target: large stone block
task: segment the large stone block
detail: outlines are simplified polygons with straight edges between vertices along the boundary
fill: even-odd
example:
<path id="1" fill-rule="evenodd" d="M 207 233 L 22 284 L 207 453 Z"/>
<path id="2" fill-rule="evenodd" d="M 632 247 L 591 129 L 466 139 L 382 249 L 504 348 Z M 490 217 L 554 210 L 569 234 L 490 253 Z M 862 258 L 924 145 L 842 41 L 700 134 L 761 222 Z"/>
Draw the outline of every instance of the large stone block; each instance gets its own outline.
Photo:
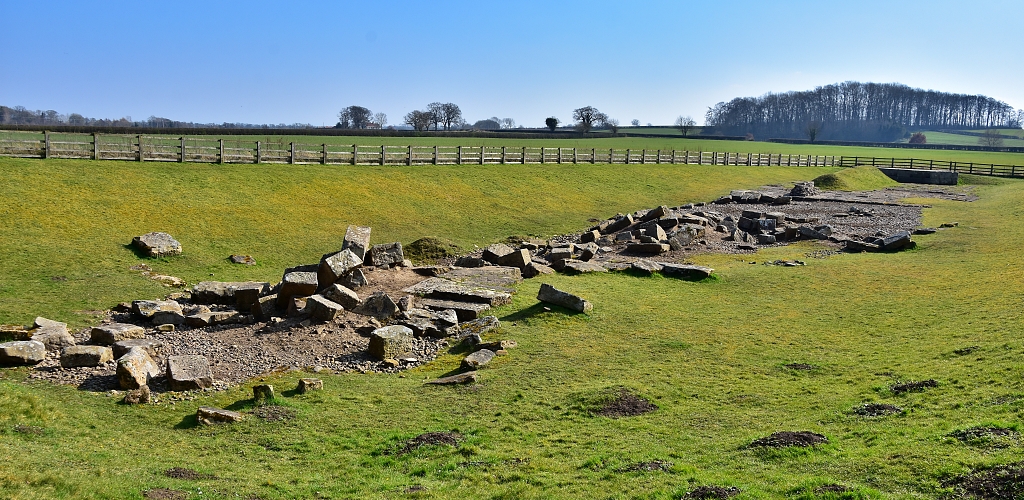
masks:
<path id="1" fill-rule="evenodd" d="M 78 367 L 95 367 L 110 361 L 113 359 L 113 353 L 111 348 L 102 346 L 85 345 L 69 346 L 62 351 L 60 361 L 61 366 L 65 368 Z"/>
<path id="2" fill-rule="evenodd" d="M 344 249 L 338 252 L 324 256 L 320 262 L 317 275 L 320 287 L 325 287 L 334 283 L 354 270 L 363 265 L 363 259 L 349 249 Z"/>
<path id="3" fill-rule="evenodd" d="M 361 260 L 365 259 L 367 251 L 370 247 L 371 228 L 360 226 L 348 226 L 343 242 L 342 250 L 349 250 Z"/>
<path id="4" fill-rule="evenodd" d="M 97 326 L 92 328 L 91 333 L 90 342 L 99 345 L 110 346 L 120 341 L 130 339 L 141 339 L 145 337 L 146 333 L 145 328 L 132 324 L 116 323 Z"/>
<path id="5" fill-rule="evenodd" d="M 394 317 L 399 311 L 397 303 L 386 293 L 382 291 L 378 291 L 367 297 L 361 305 L 356 308 L 355 312 L 380 319 L 386 319 Z"/>
<path id="6" fill-rule="evenodd" d="M 626 250 L 629 252 L 651 254 L 657 254 L 666 252 L 670 250 L 670 244 L 654 243 L 635 243 L 633 244 L 627 244 Z"/>
<path id="7" fill-rule="evenodd" d="M 413 343 L 413 334 L 412 330 L 404 326 L 397 325 L 380 328 L 375 330 L 371 333 L 368 350 L 369 354 L 380 360 L 391 359 L 397 359 L 408 356 L 412 353 Z"/>
<path id="8" fill-rule="evenodd" d="M 262 297 L 260 297 L 257 302 L 253 304 L 250 310 L 252 315 L 259 321 L 266 321 L 277 314 L 278 309 L 277 304 L 278 294 L 272 294 Z"/>
<path id="9" fill-rule="evenodd" d="M 278 294 L 277 301 L 279 307 L 286 308 L 290 299 L 297 296 L 301 297 L 315 294 L 318 287 L 318 280 L 316 272 L 305 272 L 300 271 L 286 273 L 283 278 Z"/>
<path id="10" fill-rule="evenodd" d="M 487 246 L 484 250 L 482 256 L 484 260 L 493 264 L 500 264 L 500 260 L 507 255 L 513 253 L 514 249 L 504 243 L 497 243 Z"/>
<path id="11" fill-rule="evenodd" d="M 464 358 L 461 364 L 461 368 L 464 370 L 476 370 L 488 364 L 495 357 L 495 353 L 488 349 L 481 349 L 470 354 Z"/>
<path id="12" fill-rule="evenodd" d="M 237 294 L 243 290 L 249 291 L 250 296 L 246 307 L 250 306 L 257 296 L 265 292 L 271 286 L 267 282 L 232 282 L 204 281 L 195 285 L 192 290 L 192 302 L 199 304 L 211 304 L 234 305 L 238 303 Z"/>
<path id="13" fill-rule="evenodd" d="M 639 221 L 644 222 L 654 220 L 665 216 L 669 214 L 669 209 L 665 206 L 660 206 L 647 212 Z"/>
<path id="14" fill-rule="evenodd" d="M 123 389 L 137 389 L 142 386 L 148 385 L 151 380 L 162 375 L 162 370 L 152 358 L 144 349 L 136 347 L 131 349 L 129 352 L 117 360 L 116 374 L 120 385 Z"/>
<path id="15" fill-rule="evenodd" d="M 326 288 L 322 293 L 324 297 L 340 305 L 347 310 L 353 310 L 361 304 L 361 300 L 356 292 L 346 287 L 336 283 Z"/>
<path id="16" fill-rule="evenodd" d="M 164 346 L 162 341 L 154 339 L 143 339 L 134 339 L 120 340 L 112 345 L 114 359 L 120 358 L 129 352 L 133 348 L 137 347 L 142 349 L 154 359 L 159 355 Z"/>
<path id="17" fill-rule="evenodd" d="M 380 267 L 387 268 L 401 265 L 405 259 L 403 249 L 400 242 L 394 242 L 394 243 L 374 245 L 369 252 L 369 260 L 370 264 L 376 267 Z"/>
<path id="18" fill-rule="evenodd" d="M 199 313 L 191 315 L 185 318 L 185 323 L 189 326 L 195 328 L 200 328 L 214 325 L 231 324 L 238 323 L 240 314 L 236 311 L 210 311 L 212 312 Z"/>
<path id="19" fill-rule="evenodd" d="M 214 425 L 218 424 L 239 422 L 243 420 L 243 414 L 233 411 L 209 407 L 199 407 L 196 414 L 197 422 L 201 425 Z"/>
<path id="20" fill-rule="evenodd" d="M 182 254 L 182 249 L 181 244 L 170 235 L 163 232 L 151 232 L 143 235 L 134 237 L 132 244 L 142 252 L 151 257 L 178 255 Z"/>
<path id="21" fill-rule="evenodd" d="M 609 234 L 617 232 L 633 224 L 634 221 L 632 215 L 628 214 L 618 216 L 602 230 L 602 234 Z"/>
<path id="22" fill-rule="evenodd" d="M 0 344 L 0 366 L 13 366 L 32 365 L 37 364 L 45 359 L 46 353 L 46 346 L 41 342 L 33 340 L 27 341 L 13 341 Z"/>
<path id="23" fill-rule="evenodd" d="M 537 297 L 538 301 L 554 304 L 578 312 L 587 313 L 592 310 L 592 304 L 578 296 L 559 290 L 548 284 L 542 284 Z"/>
<path id="24" fill-rule="evenodd" d="M 199 390 L 211 387 L 214 379 L 207 357 L 199 355 L 178 355 L 167 357 L 167 375 L 171 388 L 176 391 Z"/>
<path id="25" fill-rule="evenodd" d="M 132 302 L 132 310 L 133 314 L 142 318 L 151 319 L 159 312 L 168 312 L 182 314 L 182 308 L 178 302 L 171 300 L 137 300 Z"/>
<path id="26" fill-rule="evenodd" d="M 530 252 L 525 249 L 518 249 L 520 250 L 515 250 L 499 258 L 497 264 L 503 266 L 514 267 L 519 269 L 523 269 L 532 261 Z"/>
<path id="27" fill-rule="evenodd" d="M 661 272 L 663 275 L 698 280 L 710 277 L 714 270 L 711 268 L 703 266 L 681 264 L 669 263 L 661 263 L 662 267 Z"/>
<path id="28" fill-rule="evenodd" d="M 65 348 L 77 344 L 69 332 L 66 323 L 58 322 L 41 317 L 37 317 L 34 322 L 34 328 L 31 333 L 31 339 L 43 343 L 47 350 L 52 351 L 59 351 Z"/>
<path id="29" fill-rule="evenodd" d="M 306 304 L 305 311 L 309 313 L 313 318 L 323 321 L 331 321 L 344 312 L 344 308 L 339 304 L 319 294 L 308 297 Z"/>

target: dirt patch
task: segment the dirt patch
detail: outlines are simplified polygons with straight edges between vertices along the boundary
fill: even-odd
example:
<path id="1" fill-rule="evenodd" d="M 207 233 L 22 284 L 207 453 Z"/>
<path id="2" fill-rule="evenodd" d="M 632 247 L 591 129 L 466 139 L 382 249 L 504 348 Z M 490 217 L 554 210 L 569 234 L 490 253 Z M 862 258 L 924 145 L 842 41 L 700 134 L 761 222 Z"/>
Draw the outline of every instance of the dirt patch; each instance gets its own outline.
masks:
<path id="1" fill-rule="evenodd" d="M 674 465 L 674 463 L 661 460 L 652 460 L 654 461 L 640 462 L 618 469 L 618 472 L 643 472 L 666 471 L 671 469 Z"/>
<path id="2" fill-rule="evenodd" d="M 1016 430 L 1007 428 L 978 426 L 952 432 L 947 435 L 963 443 L 974 446 L 982 446 L 996 448 L 1002 448 L 1011 446 L 1019 441 L 1020 435 Z"/>
<path id="3" fill-rule="evenodd" d="M 810 371 L 816 369 L 817 367 L 813 365 L 804 363 L 790 363 L 782 366 L 789 369 L 803 371 Z"/>
<path id="4" fill-rule="evenodd" d="M 21 424 L 14 426 L 13 430 L 19 434 L 32 435 L 41 435 L 43 432 L 43 428 L 36 426 L 24 425 Z"/>
<path id="5" fill-rule="evenodd" d="M 755 440 L 748 446 L 751 448 L 782 448 L 795 446 L 798 447 L 811 447 L 820 444 L 829 443 L 828 439 L 823 435 L 807 431 L 782 431 L 773 433 L 769 436 Z"/>
<path id="6" fill-rule="evenodd" d="M 685 499 L 706 500 L 725 500 L 737 495 L 742 491 L 736 487 L 727 487 L 710 485 L 708 486 L 701 486 L 690 491 L 681 498 Z"/>
<path id="7" fill-rule="evenodd" d="M 954 350 L 953 353 L 960 356 L 968 355 L 980 349 L 980 346 L 974 345 Z"/>
<path id="8" fill-rule="evenodd" d="M 927 388 L 933 388 L 938 386 L 938 382 L 932 379 L 921 381 L 910 381 L 896 384 L 890 387 L 891 391 L 895 394 L 901 394 L 909 392 L 922 392 Z"/>
<path id="9" fill-rule="evenodd" d="M 166 477 L 178 479 L 191 480 L 214 479 L 215 476 L 208 474 L 201 473 L 191 469 L 178 467 L 174 467 L 163 471 Z"/>
<path id="10" fill-rule="evenodd" d="M 296 412 L 294 409 L 282 406 L 274 405 L 267 405 L 256 408 L 252 413 L 262 420 L 271 422 L 286 421 L 293 420 L 296 416 Z"/>
<path id="11" fill-rule="evenodd" d="M 636 416 L 652 412 L 658 409 L 656 405 L 644 398 L 634 394 L 628 390 L 623 388 L 618 391 L 612 398 L 604 402 L 593 414 L 613 418 Z"/>
<path id="12" fill-rule="evenodd" d="M 405 442 L 394 454 L 399 455 L 404 455 L 425 446 L 443 446 L 456 447 L 464 439 L 462 435 L 456 432 L 432 432 L 425 433 Z"/>
<path id="13" fill-rule="evenodd" d="M 154 488 L 142 492 L 143 497 L 148 500 L 183 500 L 187 497 L 187 493 L 183 491 L 161 488 Z"/>
<path id="14" fill-rule="evenodd" d="M 866 417 L 877 417 L 901 413 L 903 409 L 895 405 L 879 403 L 865 403 L 855 407 L 851 410 L 855 415 Z"/>
<path id="15" fill-rule="evenodd" d="M 959 498 L 967 498 L 983 500 L 1013 500 L 1024 498 L 1024 463 L 1017 462 L 1009 464 L 996 466 L 988 469 L 974 471 L 966 475 L 957 477 L 944 484 L 953 487 L 955 495 Z"/>

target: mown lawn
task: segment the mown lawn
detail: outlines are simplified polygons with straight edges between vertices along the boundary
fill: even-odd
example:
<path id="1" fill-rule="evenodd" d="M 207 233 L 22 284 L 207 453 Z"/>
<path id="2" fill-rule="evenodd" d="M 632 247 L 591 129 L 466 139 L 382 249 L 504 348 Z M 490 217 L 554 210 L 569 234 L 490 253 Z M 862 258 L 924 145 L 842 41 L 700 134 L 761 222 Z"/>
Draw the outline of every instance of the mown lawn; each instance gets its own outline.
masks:
<path id="1" fill-rule="evenodd" d="M 114 398 L 41 383 L 23 383 L 24 369 L 0 371 L 0 489 L 9 498 L 136 498 L 147 488 L 172 488 L 202 498 L 677 498 L 700 485 L 737 486 L 742 498 L 840 498 L 812 493 L 820 485 L 835 483 L 851 488 L 843 498 L 935 498 L 951 492 L 946 481 L 977 467 L 1024 459 L 1020 442 L 963 444 L 947 435 L 978 425 L 1017 428 L 1024 406 L 1021 308 L 1024 265 L 1013 250 L 1022 236 L 1024 183 L 996 180 L 977 187 L 981 200 L 968 204 L 928 199 L 924 224 L 959 221 L 959 227 L 916 238 L 919 248 L 899 253 L 804 257 L 819 246 L 807 242 L 746 256 L 708 255 L 694 260 L 717 268 L 717 278 L 703 282 L 621 275 L 545 277 L 544 282 L 579 293 L 596 304 L 592 315 L 576 315 L 536 307 L 537 280 L 523 283 L 513 303 L 496 311 L 505 325 L 488 339 L 514 338 L 520 346 L 485 369 L 475 387 L 433 388 L 420 383 L 458 367 L 456 353 L 402 375 L 325 375 L 325 391 L 302 396 L 287 393 L 279 402 L 296 410 L 295 420 L 273 423 L 251 418 L 234 426 L 196 428 L 191 416 L 200 404 L 248 409 L 251 385 L 173 404 L 125 407 Z M 39 204 L 43 194 L 73 182 L 83 194 L 32 212 L 0 238 L 4 283 L 38 260 L 56 259 L 67 273 L 76 259 L 88 274 L 110 275 L 83 290 L 98 305 L 118 296 L 161 292 L 120 270 L 141 260 L 120 246 L 147 221 L 174 224 L 187 255 L 152 265 L 187 278 L 275 277 L 280 265 L 309 259 L 336 245 L 345 224 L 371 222 L 383 236 L 408 241 L 424 233 L 447 237 L 463 245 L 480 244 L 532 228 L 543 234 L 584 226 L 587 218 L 654 204 L 705 200 L 730 188 L 814 177 L 829 170 L 705 168 L 686 178 L 649 169 L 517 170 L 500 178 L 478 168 L 443 178 L 439 170 L 365 169 L 328 181 L 318 168 L 237 168 L 148 166 L 138 172 L 96 170 L 96 180 L 74 172 L 90 162 L 10 162 L 3 170 L 43 184 L 15 192 Z M 652 400 L 660 409 L 642 416 L 614 419 L 590 415 L 588 403 L 621 386 Z M 778 430 L 810 430 L 827 436 L 830 442 L 814 449 L 749 450 L 748 443 Z M 403 456 L 389 453 L 406 439 L 432 431 L 457 431 L 466 437 L 456 448 L 426 447 Z M 235 271 L 221 260 L 248 241 L 265 241 L 259 268 Z M 88 251 L 65 256 L 47 238 L 57 219 Z M 900 415 L 865 419 L 849 412 L 863 402 L 890 403 L 905 409 Z M 26 283 L 4 291 L 4 314 L 13 321 L 32 300 L 11 306 L 8 299 L 37 289 Z M 896 395 L 888 388 L 897 381 L 936 379 L 938 386 L 922 392 Z M 170 479 L 162 471 L 181 466 L 217 477 L 198 480 Z M 630 464 L 654 460 L 672 462 L 667 472 L 624 472 Z M 302 373 L 267 377 L 279 389 L 291 389 Z M 378 188 L 341 196 L 353 177 Z M 806 267 L 763 266 L 764 260 L 805 259 Z M 464 208 L 440 222 L 432 210 L 447 204 Z M 286 200 L 323 183 L 326 194 Z M 20 253 L 36 252 L 18 267 L 6 263 Z M 76 292 L 55 287 L 50 295 L 67 300 Z M 275 250 L 294 234 L 309 239 Z M 791 362 L 814 365 L 810 371 L 785 368 Z M 331 220 L 330 230 L 320 230 L 315 220 Z M 962 356 L 953 352 L 969 346 L 978 348 Z"/>

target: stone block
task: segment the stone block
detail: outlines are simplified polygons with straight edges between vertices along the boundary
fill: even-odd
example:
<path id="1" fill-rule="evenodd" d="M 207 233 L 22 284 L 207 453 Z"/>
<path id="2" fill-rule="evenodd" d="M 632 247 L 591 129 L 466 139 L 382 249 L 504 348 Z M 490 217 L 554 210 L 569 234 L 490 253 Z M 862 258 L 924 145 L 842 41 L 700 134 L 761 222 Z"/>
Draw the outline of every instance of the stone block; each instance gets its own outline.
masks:
<path id="1" fill-rule="evenodd" d="M 472 383 L 477 381 L 478 377 L 477 372 L 472 371 L 462 373 L 446 377 L 436 379 L 424 382 L 424 384 L 433 385 L 455 385 Z"/>
<path id="2" fill-rule="evenodd" d="M 233 411 L 204 406 L 198 408 L 196 415 L 197 421 L 200 425 L 214 425 L 218 424 L 239 422 L 243 420 L 243 414 Z"/>
<path id="3" fill-rule="evenodd" d="M 16 341 L 0 343 L 0 366 L 21 366 L 37 364 L 45 359 L 47 347 L 41 342 L 34 340 L 27 341 Z"/>
<path id="4" fill-rule="evenodd" d="M 189 327 L 198 328 L 216 325 L 229 324 L 235 324 L 240 320 L 238 311 L 211 311 L 213 312 L 200 313 L 189 316 L 185 318 L 185 322 Z"/>
<path id="5" fill-rule="evenodd" d="M 323 382 L 321 379 L 309 378 L 303 378 L 299 380 L 298 385 L 296 390 L 300 394 L 305 394 L 309 392 L 321 390 L 323 389 Z"/>
<path id="6" fill-rule="evenodd" d="M 618 232 L 635 223 L 631 214 L 617 216 L 612 222 L 608 224 L 602 232 L 604 234 L 609 234 Z"/>
<path id="7" fill-rule="evenodd" d="M 152 358 L 144 349 L 136 347 L 131 349 L 129 352 L 117 360 L 117 365 L 116 372 L 119 383 L 122 389 L 138 389 L 139 387 L 148 385 L 151 379 L 158 377 L 162 375 L 162 370 Z"/>
<path id="8" fill-rule="evenodd" d="M 266 321 L 277 314 L 278 309 L 277 306 L 277 293 L 258 298 L 258 300 L 251 308 L 251 313 L 258 321 Z"/>
<path id="9" fill-rule="evenodd" d="M 305 310 L 315 319 L 323 321 L 333 321 L 339 314 L 343 314 L 344 310 L 343 306 L 321 295 L 313 295 L 308 298 L 306 302 L 306 306 Z"/>
<path id="10" fill-rule="evenodd" d="M 141 338 L 137 339 L 129 339 L 117 341 L 112 346 L 114 360 L 120 358 L 129 352 L 133 348 L 141 348 L 154 359 L 159 356 L 164 346 L 162 341 L 154 339 L 146 339 Z"/>
<path id="11" fill-rule="evenodd" d="M 265 282 L 230 282 L 204 281 L 195 285 L 192 290 L 192 301 L 197 304 L 211 304 L 234 305 L 238 303 L 237 294 L 242 290 L 247 290 L 251 299 L 247 306 L 251 306 L 252 302 L 257 297 L 269 289 L 270 284 Z"/>
<path id="12" fill-rule="evenodd" d="M 130 339 L 140 339 L 145 338 L 146 332 L 144 328 L 133 324 L 116 323 L 97 326 L 92 328 L 90 336 L 90 342 L 94 344 L 108 346 L 112 345 L 120 341 Z"/>
<path id="13" fill-rule="evenodd" d="M 553 304 L 578 312 L 587 313 L 592 310 L 592 304 L 578 296 L 559 290 L 548 284 L 542 284 L 537 297 L 539 301 Z"/>
<path id="14" fill-rule="evenodd" d="M 351 289 L 356 289 L 370 284 L 369 280 L 363 270 L 359 269 L 356 269 L 351 272 L 340 279 L 336 281 L 336 283 Z"/>
<path id="15" fill-rule="evenodd" d="M 668 207 L 664 206 L 660 206 L 647 212 L 644 216 L 640 218 L 640 221 L 643 222 L 654 220 L 668 215 L 669 211 Z"/>
<path id="16" fill-rule="evenodd" d="M 504 257 L 514 252 L 514 249 L 507 245 L 502 243 L 498 243 L 487 246 L 484 250 L 482 255 L 482 259 L 493 264 L 500 265 L 500 260 Z"/>
<path id="17" fill-rule="evenodd" d="M 95 367 L 113 360 L 113 353 L 111 348 L 102 346 L 79 345 L 64 348 L 61 353 L 60 363 L 62 367 L 66 368 L 77 367 Z"/>
<path id="18" fill-rule="evenodd" d="M 340 305 L 347 310 L 353 310 L 361 304 L 361 300 L 356 292 L 342 285 L 336 283 L 323 290 L 322 295 L 328 299 Z"/>
<path id="19" fill-rule="evenodd" d="M 632 244 L 628 244 L 626 250 L 629 252 L 649 254 L 658 254 L 666 252 L 670 250 L 670 244 L 654 243 L 634 243 Z"/>
<path id="20" fill-rule="evenodd" d="M 662 268 L 661 273 L 666 276 L 679 277 L 679 278 L 699 280 L 707 278 L 711 276 L 714 270 L 711 268 L 703 266 L 668 263 L 662 263 Z"/>
<path id="21" fill-rule="evenodd" d="M 355 312 L 382 320 L 394 317 L 399 311 L 397 303 L 386 293 L 382 291 L 378 291 L 366 298 L 362 304 L 355 309 Z"/>
<path id="22" fill-rule="evenodd" d="M 261 384 L 253 386 L 253 400 L 257 402 L 267 402 L 275 400 L 275 391 L 273 385 L 265 384 Z"/>
<path id="23" fill-rule="evenodd" d="M 470 354 L 463 359 L 461 363 L 461 368 L 464 370 L 476 370 L 489 364 L 495 356 L 494 352 L 488 349 L 480 349 Z"/>
<path id="24" fill-rule="evenodd" d="M 212 371 L 207 357 L 199 355 L 179 355 L 167 357 L 167 375 L 171 388 L 176 391 L 199 390 L 212 387 L 214 381 Z"/>
<path id="25" fill-rule="evenodd" d="M 596 242 L 598 238 L 600 238 L 601 233 L 597 230 L 594 230 L 583 233 L 580 237 L 580 243 Z"/>
<path id="26" fill-rule="evenodd" d="M 313 295 L 317 291 L 318 285 L 317 273 L 313 272 L 289 272 L 284 275 L 277 297 L 278 306 L 282 308 L 286 308 L 290 299 L 297 296 L 301 297 Z"/>
<path id="27" fill-rule="evenodd" d="M 514 267 L 519 269 L 523 269 L 532 262 L 531 255 L 529 251 L 525 249 L 518 249 L 520 250 L 515 250 L 499 258 L 497 264 L 503 266 Z"/>
<path id="28" fill-rule="evenodd" d="M 522 270 L 522 274 L 524 278 L 532 278 L 539 275 L 544 274 L 550 274 L 554 273 L 554 269 L 548 266 L 541 264 L 537 262 L 532 262 L 526 266 Z"/>
<path id="29" fill-rule="evenodd" d="M 413 331 L 407 327 L 399 325 L 395 325 L 376 329 L 371 333 L 368 350 L 369 354 L 379 360 L 392 359 L 397 359 L 408 356 L 412 353 L 413 345 Z"/>
<path id="30" fill-rule="evenodd" d="M 182 308 L 178 302 L 171 300 L 137 300 L 132 302 L 131 307 L 132 313 L 136 316 L 147 319 L 152 319 L 158 312 L 168 312 L 182 314 Z"/>
<path id="31" fill-rule="evenodd" d="M 358 258 L 362 261 L 365 260 L 367 252 L 370 246 L 371 227 L 366 227 L 349 225 L 346 231 L 342 246 L 342 250 L 350 250 Z"/>
<path id="32" fill-rule="evenodd" d="M 405 259 L 401 243 L 395 241 L 394 243 L 374 245 L 370 249 L 368 258 L 370 265 L 383 268 L 388 268 L 400 265 Z"/>
<path id="33" fill-rule="evenodd" d="M 153 257 L 180 255 L 182 252 L 181 244 L 170 235 L 163 232 L 151 232 L 143 235 L 134 237 L 132 243 L 135 247 L 148 256 Z"/>
<path id="34" fill-rule="evenodd" d="M 318 280 L 318 287 L 323 288 L 329 286 L 356 269 L 363 265 L 363 259 L 359 258 L 351 249 L 345 249 L 335 253 L 326 255 L 321 260 L 319 264 L 317 276 Z"/>

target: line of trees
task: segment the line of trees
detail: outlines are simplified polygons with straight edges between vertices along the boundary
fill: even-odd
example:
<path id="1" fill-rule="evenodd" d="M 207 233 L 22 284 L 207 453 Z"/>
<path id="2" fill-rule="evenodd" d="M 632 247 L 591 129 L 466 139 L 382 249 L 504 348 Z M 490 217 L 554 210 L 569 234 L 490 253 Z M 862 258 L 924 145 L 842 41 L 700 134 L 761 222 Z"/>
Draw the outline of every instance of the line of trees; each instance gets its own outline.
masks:
<path id="1" fill-rule="evenodd" d="M 818 87 L 813 90 L 766 94 L 760 97 L 747 97 L 719 103 L 707 110 L 706 125 L 725 135 L 751 134 L 762 137 L 881 141 L 892 141 L 909 135 L 907 129 L 948 129 L 1005 127 L 1018 128 L 1024 115 L 1005 103 L 986 96 L 947 93 L 913 88 L 900 84 L 849 82 Z"/>
<path id="2" fill-rule="evenodd" d="M 9 107 L 0 105 L 0 125 L 56 125 L 118 127 L 177 128 L 314 128 L 311 124 L 296 123 L 292 124 L 276 124 L 220 123 L 202 123 L 178 121 L 160 117 L 152 116 L 143 120 L 134 120 L 129 116 L 122 117 L 117 119 L 99 119 L 86 117 L 77 113 L 63 114 L 53 110 L 29 110 L 22 106 Z"/>

